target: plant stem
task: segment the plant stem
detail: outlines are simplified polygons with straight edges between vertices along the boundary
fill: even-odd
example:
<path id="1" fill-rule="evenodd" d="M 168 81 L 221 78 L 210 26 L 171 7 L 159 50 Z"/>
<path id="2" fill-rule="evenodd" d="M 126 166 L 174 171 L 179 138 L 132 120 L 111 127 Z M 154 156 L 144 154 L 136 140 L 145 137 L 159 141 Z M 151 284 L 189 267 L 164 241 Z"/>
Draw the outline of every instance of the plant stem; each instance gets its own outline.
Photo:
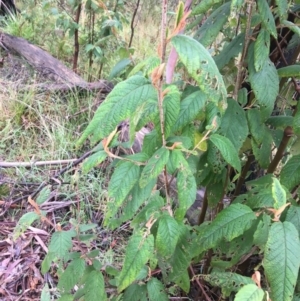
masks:
<path id="1" fill-rule="evenodd" d="M 140 0 L 138 0 L 133 14 L 130 27 L 131 27 L 131 33 L 130 40 L 128 46 L 128 48 L 130 48 L 132 44 L 134 33 L 134 27 L 135 29 L 134 22 L 139 6 L 140 2 Z"/>
<path id="2" fill-rule="evenodd" d="M 78 65 L 79 49 L 78 29 L 77 27 L 74 31 L 74 49 L 73 66 L 73 70 L 76 74 L 77 72 Z M 80 17 L 82 4 L 81 0 L 79 0 L 79 1 L 76 13 L 75 22 L 78 26 L 79 25 L 79 21 Z"/>

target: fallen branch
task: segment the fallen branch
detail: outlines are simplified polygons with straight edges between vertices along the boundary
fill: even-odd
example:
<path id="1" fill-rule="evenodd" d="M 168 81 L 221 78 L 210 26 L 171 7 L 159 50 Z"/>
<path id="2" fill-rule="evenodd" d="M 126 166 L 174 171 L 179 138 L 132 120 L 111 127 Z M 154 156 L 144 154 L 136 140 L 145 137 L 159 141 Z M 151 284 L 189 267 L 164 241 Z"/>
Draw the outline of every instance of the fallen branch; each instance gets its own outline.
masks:
<path id="1" fill-rule="evenodd" d="M 72 163 L 78 160 L 79 159 L 70 159 L 66 160 L 62 160 L 44 161 L 40 161 L 22 162 L 0 162 L 0 167 L 4 168 L 23 167 L 46 166 L 44 165 L 63 165 L 67 164 Z"/>

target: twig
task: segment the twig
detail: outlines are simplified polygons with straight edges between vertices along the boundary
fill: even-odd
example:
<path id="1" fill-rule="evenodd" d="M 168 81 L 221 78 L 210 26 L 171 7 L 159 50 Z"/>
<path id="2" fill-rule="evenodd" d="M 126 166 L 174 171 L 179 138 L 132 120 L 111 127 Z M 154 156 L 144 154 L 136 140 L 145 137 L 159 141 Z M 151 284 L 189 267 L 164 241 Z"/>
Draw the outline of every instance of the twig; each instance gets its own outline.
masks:
<path id="1" fill-rule="evenodd" d="M 189 268 L 193 276 L 193 280 L 194 279 L 201 290 L 206 300 L 207 301 L 211 301 L 210 297 L 207 294 L 203 286 L 199 280 L 196 276 L 194 272 L 193 268 L 190 264 Z"/>
<path id="2" fill-rule="evenodd" d="M 132 44 L 134 33 L 134 27 L 135 29 L 134 22 L 139 6 L 140 2 L 140 0 L 138 0 L 133 14 L 130 27 L 131 27 L 131 33 L 130 40 L 128 46 L 130 48 Z"/>
<path id="3" fill-rule="evenodd" d="M 23 162 L 0 162 L 0 167 L 4 168 L 21 167 L 32 167 L 36 166 L 55 165 L 63 165 L 75 162 L 78 159 L 69 159 L 67 160 L 61 160 L 45 161 L 41 161 Z"/>

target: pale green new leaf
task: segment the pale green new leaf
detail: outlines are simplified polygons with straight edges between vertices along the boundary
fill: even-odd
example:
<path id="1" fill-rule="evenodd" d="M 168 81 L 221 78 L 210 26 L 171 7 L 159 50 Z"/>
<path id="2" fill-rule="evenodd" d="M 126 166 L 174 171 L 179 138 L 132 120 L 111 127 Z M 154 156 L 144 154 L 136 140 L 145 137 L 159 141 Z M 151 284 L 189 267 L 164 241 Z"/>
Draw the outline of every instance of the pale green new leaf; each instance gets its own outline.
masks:
<path id="1" fill-rule="evenodd" d="M 222 0 L 203 0 L 194 8 L 193 9 L 191 15 L 198 15 L 203 13 L 207 13 L 207 11 L 215 5 L 222 2 Z"/>
<path id="2" fill-rule="evenodd" d="M 84 272 L 85 268 L 85 260 L 81 258 L 76 258 L 70 263 L 59 279 L 58 286 L 58 288 L 63 290 L 66 291 L 70 291 L 80 280 Z"/>
<path id="3" fill-rule="evenodd" d="M 283 300 L 287 301 L 292 300 L 300 266 L 300 245 L 298 231 L 292 223 L 288 222 L 281 223 L 280 221 L 272 224 L 269 234 L 268 240 L 265 247 L 265 251 L 263 265 L 271 291 L 271 296 L 272 301 L 281 301 Z"/>
<path id="4" fill-rule="evenodd" d="M 204 228 L 204 231 L 200 235 L 199 240 L 199 244 L 200 250 L 204 251 L 214 247 L 224 238 L 228 241 L 230 241 L 239 236 L 244 232 L 251 227 L 252 221 L 256 219 L 256 217 L 254 213 L 248 206 L 240 204 L 232 204 L 219 213 L 216 217 L 211 224 Z"/>
<path id="5" fill-rule="evenodd" d="M 204 280 L 208 282 L 213 286 L 221 287 L 222 291 L 222 295 L 223 294 L 227 297 L 229 296 L 231 292 L 236 292 L 242 287 L 249 284 L 255 284 L 255 283 L 251 278 L 243 276 L 242 275 L 230 272 L 212 272 L 211 274 L 205 275 L 204 276 Z"/>
<path id="6" fill-rule="evenodd" d="M 286 204 L 286 192 L 282 186 L 281 185 L 277 178 L 273 178 L 272 189 L 272 194 L 275 202 L 274 203 L 274 208 L 277 209 L 281 208 L 282 206 Z"/>
<path id="7" fill-rule="evenodd" d="M 231 59 L 239 55 L 241 52 L 243 48 L 245 37 L 245 33 L 241 33 L 235 37 L 231 42 L 226 45 L 225 46 L 218 55 L 214 56 L 213 59 L 215 60 L 216 64 L 220 70 L 227 64 L 228 64 Z"/>
<path id="8" fill-rule="evenodd" d="M 203 109 L 205 104 L 208 100 L 208 96 L 206 94 L 199 90 L 192 93 L 182 100 L 180 104 L 180 108 L 179 115 L 174 126 L 173 131 L 176 131 L 181 129 L 195 119 L 199 112 Z"/>
<path id="9" fill-rule="evenodd" d="M 76 146 L 79 146 L 92 134 L 92 142 L 95 143 L 103 138 L 108 136 L 118 125 L 122 121 L 129 118 L 134 114 L 137 107 L 150 99 L 156 99 L 157 93 L 155 89 L 149 81 L 149 80 L 141 76 L 138 75 L 131 77 L 115 86 L 113 90 L 106 98 L 97 110 L 92 120 L 87 127 L 78 141 Z"/>
<path id="10" fill-rule="evenodd" d="M 296 155 L 291 158 L 285 165 L 282 169 L 280 175 L 280 180 L 281 184 L 285 186 L 288 190 L 290 190 L 300 183 L 300 155 Z"/>
<path id="11" fill-rule="evenodd" d="M 138 180 L 140 175 L 140 167 L 132 162 L 128 161 L 123 161 L 118 165 L 113 174 L 110 180 L 108 188 L 108 192 L 109 196 L 113 199 L 110 203 L 108 212 L 106 214 L 106 220 L 114 215 L 118 210 L 118 209 L 125 199 Z"/>
<path id="12" fill-rule="evenodd" d="M 100 271 L 92 270 L 88 275 L 86 279 L 84 289 L 85 295 L 85 300 L 92 301 L 106 301 L 107 299 L 107 295 L 106 295 L 104 278 L 101 272 Z"/>
<path id="13" fill-rule="evenodd" d="M 47 186 L 43 188 L 40 192 L 36 200 L 36 202 L 39 206 L 40 205 L 47 201 L 50 196 L 51 192 L 50 188 L 51 187 Z"/>
<path id="14" fill-rule="evenodd" d="M 258 10 L 261 17 L 262 22 L 270 34 L 276 39 L 277 37 L 277 33 L 275 21 L 274 19 L 268 3 L 266 0 L 257 0 Z"/>
<path id="15" fill-rule="evenodd" d="M 84 161 L 82 165 L 82 170 L 84 174 L 88 173 L 92 168 L 100 164 L 106 159 L 107 155 L 108 154 L 104 151 L 99 151 L 93 154 L 85 160 Z"/>
<path id="16" fill-rule="evenodd" d="M 136 278 L 143 267 L 147 262 L 151 256 L 154 251 L 154 238 L 152 234 L 147 237 L 143 237 L 145 236 L 141 234 L 133 234 L 130 239 L 128 245 L 126 249 L 125 258 L 122 270 L 118 278 L 118 292 L 122 291 L 132 283 Z"/>
<path id="17" fill-rule="evenodd" d="M 139 183 L 141 188 L 145 187 L 149 182 L 152 178 L 153 179 L 157 178 L 159 174 L 160 174 L 164 167 L 167 163 L 169 158 L 169 151 L 166 147 L 161 147 L 161 148 L 157 150 L 149 160 L 147 164 L 144 168 L 141 175 Z"/>
<path id="18" fill-rule="evenodd" d="M 236 295 L 234 301 L 263 301 L 264 299 L 264 291 L 256 285 L 254 284 L 247 284 L 249 285 L 245 285 Z"/>
<path id="19" fill-rule="evenodd" d="M 219 150 L 225 161 L 238 171 L 240 172 L 241 168 L 241 165 L 237 150 L 229 139 L 218 134 L 214 134 L 210 136 L 210 140 L 217 148 Z"/>
<path id="20" fill-rule="evenodd" d="M 13 235 L 14 240 L 18 238 L 22 233 L 24 233 L 33 222 L 40 219 L 40 217 L 37 213 L 33 212 L 28 212 L 22 215 L 22 216 L 15 227 Z"/>
<path id="21" fill-rule="evenodd" d="M 222 77 L 213 59 L 208 51 L 198 42 L 192 38 L 187 36 L 182 35 L 178 35 L 172 38 L 172 43 L 176 50 L 178 54 L 180 59 L 183 63 L 192 77 L 196 80 L 202 91 L 207 94 L 211 101 L 218 104 L 221 101 L 221 108 L 224 109 L 226 108 L 227 91 Z"/>
<path id="22" fill-rule="evenodd" d="M 280 77 L 284 77 L 282 78 L 291 77 L 295 77 L 299 78 L 300 76 L 300 65 L 291 65 L 289 66 L 288 66 L 280 68 L 277 70 L 279 78 Z"/>
<path id="23" fill-rule="evenodd" d="M 237 151 L 239 151 L 248 135 L 248 126 L 245 112 L 239 105 L 236 101 L 232 99 L 228 99 L 228 106 L 222 118 L 222 122 L 218 131 L 221 135 L 227 137 L 232 143 Z"/>
<path id="24" fill-rule="evenodd" d="M 51 252 L 55 254 L 58 258 L 64 258 L 67 254 L 67 252 L 71 249 L 72 245 L 72 239 L 76 234 L 76 232 L 72 230 L 68 230 L 70 231 L 58 231 L 54 233 L 53 232 L 49 246 L 49 252 Z"/>
<path id="25" fill-rule="evenodd" d="M 221 6 L 213 11 L 212 13 L 202 25 L 196 33 L 194 37 L 197 41 L 198 41 L 205 47 L 207 47 L 213 43 L 218 35 L 219 35 L 224 25 L 228 20 L 228 17 L 230 13 L 230 2 L 226 2 L 228 3 L 225 3 Z"/>
<path id="26" fill-rule="evenodd" d="M 299 234 L 299 238 L 300 236 L 300 207 L 291 205 L 287 212 L 287 213 L 285 221 L 287 221 L 293 224 L 297 230 Z"/>
<path id="27" fill-rule="evenodd" d="M 172 217 L 171 216 L 167 214 L 163 214 L 159 221 L 157 233 L 155 243 L 156 248 L 161 255 L 164 256 L 171 256 L 173 253 L 180 235 L 180 230 L 178 222 Z"/>
<path id="28" fill-rule="evenodd" d="M 287 17 L 288 9 L 289 9 L 288 5 L 288 1 L 286 0 L 275 0 L 275 2 L 277 6 L 277 8 L 278 14 L 281 20 L 284 21 Z"/>
<path id="29" fill-rule="evenodd" d="M 41 298 L 40 301 L 51 301 L 51 299 L 49 287 L 47 283 L 46 283 L 42 290 L 41 294 Z"/>
<path id="30" fill-rule="evenodd" d="M 268 60 L 269 56 L 270 46 L 270 36 L 269 32 L 262 28 L 260 31 L 254 44 L 254 64 L 256 72 L 258 72 L 262 69 L 264 65 L 266 60 Z"/>
<path id="31" fill-rule="evenodd" d="M 147 283 L 147 288 L 149 299 L 151 301 L 168 301 L 169 299 L 165 291 L 164 284 L 163 286 L 162 282 L 155 278 L 151 278 Z"/>

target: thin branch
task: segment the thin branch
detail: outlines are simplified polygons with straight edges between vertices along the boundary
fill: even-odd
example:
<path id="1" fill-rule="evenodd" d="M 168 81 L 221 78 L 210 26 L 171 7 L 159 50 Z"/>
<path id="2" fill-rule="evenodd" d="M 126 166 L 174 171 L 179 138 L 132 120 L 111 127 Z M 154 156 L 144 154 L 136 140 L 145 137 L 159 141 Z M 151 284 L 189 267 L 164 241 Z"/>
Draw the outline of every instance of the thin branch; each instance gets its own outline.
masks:
<path id="1" fill-rule="evenodd" d="M 79 31 L 78 29 L 80 16 L 81 12 L 82 4 L 81 0 L 79 0 L 79 2 L 76 13 L 75 22 L 77 25 L 77 26 L 74 31 L 74 49 L 73 66 L 73 70 L 76 74 L 77 72 L 78 65 L 79 49 L 79 37 L 78 35 Z"/>
<path id="2" fill-rule="evenodd" d="M 63 165 L 75 162 L 78 159 L 70 159 L 66 160 L 61 160 L 45 161 L 41 161 L 23 162 L 0 162 L 0 167 L 4 168 L 23 167 L 46 166 L 44 165 Z"/>
<path id="3" fill-rule="evenodd" d="M 131 33 L 130 40 L 128 46 L 130 48 L 132 44 L 134 33 L 135 26 L 134 25 L 134 21 L 139 7 L 140 1 L 141 0 L 138 0 L 133 14 L 130 27 L 131 27 Z"/>
<path id="4" fill-rule="evenodd" d="M 193 280 L 194 279 L 201 290 L 206 300 L 207 301 L 211 301 L 210 297 L 207 294 L 203 286 L 199 280 L 197 276 L 196 276 L 192 266 L 190 264 L 189 268 L 193 276 Z"/>

